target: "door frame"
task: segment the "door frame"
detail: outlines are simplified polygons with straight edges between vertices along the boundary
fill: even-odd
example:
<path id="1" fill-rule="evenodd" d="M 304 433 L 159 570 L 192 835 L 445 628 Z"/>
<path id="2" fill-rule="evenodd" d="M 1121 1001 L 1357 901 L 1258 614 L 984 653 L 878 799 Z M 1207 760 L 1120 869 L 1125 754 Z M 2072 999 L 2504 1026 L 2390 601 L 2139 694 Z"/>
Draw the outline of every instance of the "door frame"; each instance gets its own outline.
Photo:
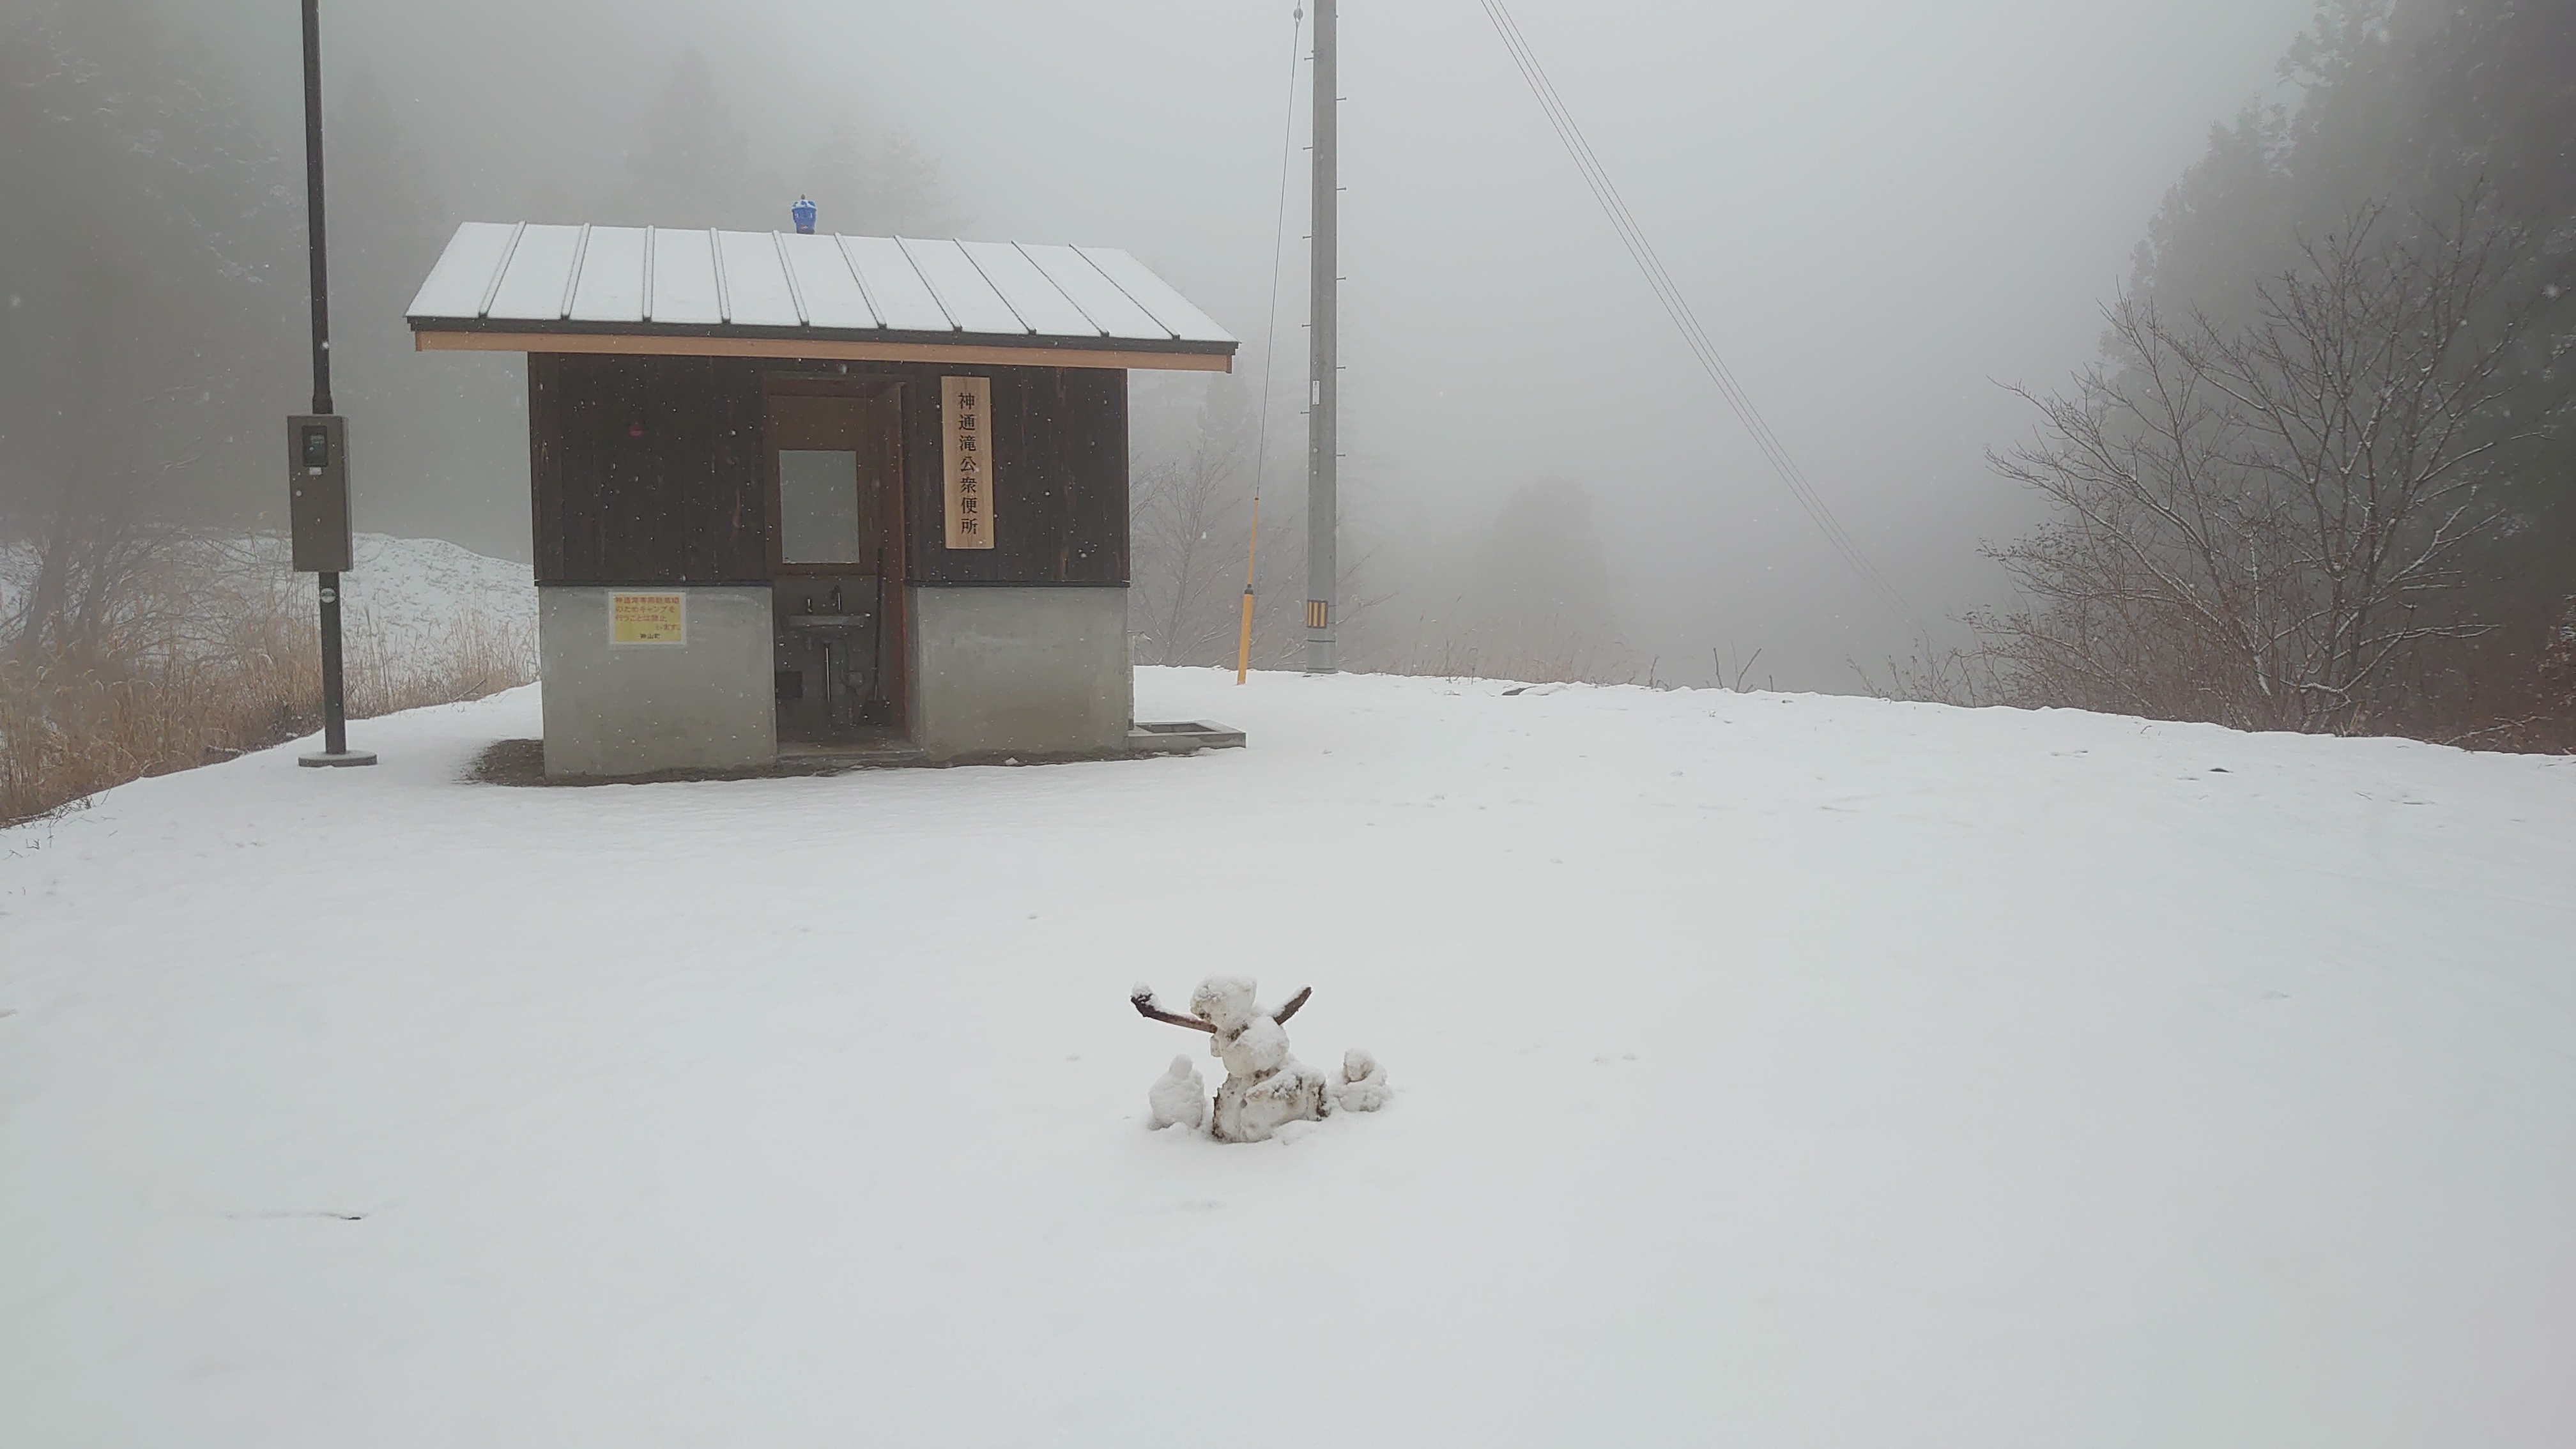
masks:
<path id="1" fill-rule="evenodd" d="M 883 374 L 832 375 L 779 373 L 763 375 L 761 393 L 761 467 L 766 517 L 768 563 L 773 590 L 782 579 L 850 573 L 847 565 L 793 565 L 782 562 L 782 527 L 778 449 L 770 435 L 770 400 L 779 397 L 845 398 L 855 403 L 886 401 L 892 403 L 892 424 L 885 442 L 877 572 L 881 593 L 880 647 L 889 661 L 883 677 L 894 729 L 909 738 L 913 663 L 908 624 L 908 477 L 904 435 L 909 401 L 909 379 Z"/>

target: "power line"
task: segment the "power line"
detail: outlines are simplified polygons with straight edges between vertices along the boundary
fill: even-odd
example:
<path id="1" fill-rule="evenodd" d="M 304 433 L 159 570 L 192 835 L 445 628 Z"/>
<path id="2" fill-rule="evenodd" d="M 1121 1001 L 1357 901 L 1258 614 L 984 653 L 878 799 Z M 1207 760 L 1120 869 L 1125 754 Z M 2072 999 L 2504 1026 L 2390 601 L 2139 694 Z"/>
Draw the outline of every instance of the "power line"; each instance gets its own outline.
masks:
<path id="1" fill-rule="evenodd" d="M 1618 190 L 1501 0 L 1481 0 L 1484 10 L 1592 194 L 1685 341 L 1780 480 L 1830 544 L 1876 596 L 1919 634 L 1928 633 L 1912 608 L 1859 547 L 1763 417 L 1715 347 Z"/>
<path id="2" fill-rule="evenodd" d="M 1296 9 L 1292 32 L 1291 60 L 1282 149 L 1281 178 L 1278 190 L 1277 215 L 1274 225 L 1274 258 L 1268 311 L 1265 315 L 1265 349 L 1261 401 L 1261 419 L 1256 451 L 1256 466 L 1253 478 L 1253 499 L 1256 515 L 1262 486 L 1275 356 L 1276 313 L 1284 251 L 1285 206 L 1295 148 L 1293 140 L 1296 93 L 1296 76 L 1300 61 L 1304 12 L 1302 6 Z"/>
<path id="3" fill-rule="evenodd" d="M 1256 581 L 1260 504 L 1266 461 L 1266 447 L 1271 415 L 1271 383 L 1275 365 L 1276 314 L 1284 249 L 1285 207 L 1294 152 L 1293 140 L 1297 73 L 1303 29 L 1304 10 L 1301 4 L 1294 11 L 1286 116 L 1283 125 L 1281 177 L 1274 228 L 1274 260 L 1269 303 L 1265 318 L 1264 362 L 1247 549 L 1246 579 L 1239 630 L 1237 684 L 1243 683 L 1248 672 Z"/>

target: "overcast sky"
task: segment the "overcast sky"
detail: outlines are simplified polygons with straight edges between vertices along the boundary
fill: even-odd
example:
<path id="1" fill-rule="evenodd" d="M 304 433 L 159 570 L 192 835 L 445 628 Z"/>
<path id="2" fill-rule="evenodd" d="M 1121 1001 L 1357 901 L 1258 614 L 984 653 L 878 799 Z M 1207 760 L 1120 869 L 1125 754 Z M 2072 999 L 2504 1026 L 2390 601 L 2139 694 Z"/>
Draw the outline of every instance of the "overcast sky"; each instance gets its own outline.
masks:
<path id="1" fill-rule="evenodd" d="M 1852 0 L 1840 5 L 1513 0 L 1511 10 L 1718 346 L 1819 490 L 1924 615 L 1941 616 L 1995 595 L 1976 542 L 2015 530 L 2025 505 L 1986 477 L 1981 454 L 2023 425 L 1993 380 L 2051 383 L 2087 357 L 2149 215 L 2217 123 L 2253 99 L 2282 100 L 2273 64 L 2311 12 L 2308 0 Z M 1763 646 L 1783 685 L 1849 687 L 1844 660 L 1901 649 L 1905 630 L 1859 590 L 1742 435 L 1598 213 L 1475 0 L 1356 1 L 1341 14 L 1346 489 L 1355 527 L 1401 539 L 1473 528 L 1514 485 L 1551 472 L 1593 489 L 1641 646 L 1674 661 L 1665 676 L 1704 679 L 1709 645 Z M 790 176 L 829 117 L 907 127 L 937 159 L 973 235 L 1123 245 L 1157 267 L 1248 342 L 1264 339 L 1294 7 L 1218 0 L 676 3 L 672 0 L 325 0 L 333 77 L 371 71 L 436 158 L 459 215 L 510 219 L 549 188 L 615 168 L 622 139 L 686 45 L 704 53 L 764 164 Z M 293 60 L 293 30 L 252 0 L 203 0 L 212 38 L 256 69 Z M 1303 383 L 1303 75 L 1280 324 L 1284 399 Z M 1303 442 L 1273 448 L 1273 487 L 1294 485 Z"/>

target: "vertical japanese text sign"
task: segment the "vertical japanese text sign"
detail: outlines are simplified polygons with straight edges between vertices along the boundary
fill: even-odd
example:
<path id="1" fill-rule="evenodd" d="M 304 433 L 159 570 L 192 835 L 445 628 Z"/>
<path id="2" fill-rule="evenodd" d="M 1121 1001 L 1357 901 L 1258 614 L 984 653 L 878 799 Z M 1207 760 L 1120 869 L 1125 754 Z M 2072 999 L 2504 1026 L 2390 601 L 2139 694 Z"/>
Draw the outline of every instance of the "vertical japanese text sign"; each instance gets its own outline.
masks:
<path id="1" fill-rule="evenodd" d="M 989 414 L 990 379 L 952 376 L 941 378 L 945 461 L 946 547 L 952 549 L 989 549 L 994 547 L 991 434 Z"/>

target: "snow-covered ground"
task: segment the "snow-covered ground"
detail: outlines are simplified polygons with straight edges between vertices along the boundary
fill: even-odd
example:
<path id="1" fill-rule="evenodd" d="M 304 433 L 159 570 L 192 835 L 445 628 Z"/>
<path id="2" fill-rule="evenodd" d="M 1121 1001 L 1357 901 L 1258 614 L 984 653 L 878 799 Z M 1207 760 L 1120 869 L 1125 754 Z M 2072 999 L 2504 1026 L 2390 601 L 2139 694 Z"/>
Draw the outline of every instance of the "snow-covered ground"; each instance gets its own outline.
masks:
<path id="1" fill-rule="evenodd" d="M 0 839 L 0 1185 L 0 1444 L 20 1446 L 991 1445 L 2563 1446 L 2576 1419 L 2576 761 L 1865 700 L 1284 676 L 1146 670 L 1140 709 L 1249 727 L 1250 749 L 1144 762 L 558 791 L 456 784 L 483 742 L 537 731 L 533 691 L 353 726 L 380 769 L 299 772 L 293 747 L 115 790 L 91 810 Z M 1289 1034 L 1311 1064 L 1374 1048 L 1398 1091 L 1390 1109 L 1235 1148 L 1144 1129 L 1147 1087 L 1196 1038 L 1128 1010 L 1140 978 L 1173 1000 L 1218 968 L 1315 993 Z"/>
<path id="2" fill-rule="evenodd" d="M 371 650 L 398 665 L 436 654 L 459 619 L 476 615 L 500 635 L 523 646 L 533 668 L 538 600 L 531 565 L 480 555 L 448 541 L 362 533 L 355 536 L 355 569 L 343 575 L 344 625 L 352 650 Z M 310 605 L 316 585 L 312 578 L 293 576 L 289 545 L 283 537 L 256 535 L 186 544 L 169 556 L 177 570 L 256 596 L 270 586 L 293 588 L 301 604 Z M 33 587 L 39 559 L 32 548 L 0 548 L 0 620 L 11 617 Z"/>
<path id="3" fill-rule="evenodd" d="M 355 570 L 345 575 L 346 610 L 392 638 L 426 636 L 464 612 L 480 612 L 500 625 L 535 638 L 538 600 L 530 565 L 484 556 L 443 540 L 399 538 L 375 533 L 356 537 Z"/>

